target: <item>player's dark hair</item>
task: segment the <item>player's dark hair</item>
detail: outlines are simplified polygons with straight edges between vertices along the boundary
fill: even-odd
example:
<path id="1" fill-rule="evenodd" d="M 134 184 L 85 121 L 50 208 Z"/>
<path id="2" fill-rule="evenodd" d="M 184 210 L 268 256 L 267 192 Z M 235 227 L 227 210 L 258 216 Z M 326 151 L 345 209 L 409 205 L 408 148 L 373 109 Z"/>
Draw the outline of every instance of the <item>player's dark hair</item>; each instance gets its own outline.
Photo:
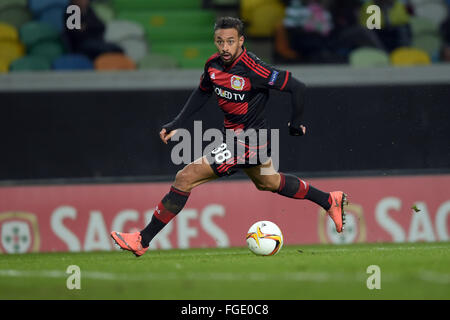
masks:
<path id="1" fill-rule="evenodd" d="M 244 35 L 244 25 L 242 21 L 238 18 L 232 17 L 222 17 L 218 18 L 214 26 L 214 31 L 218 30 L 219 29 L 226 29 L 233 28 L 237 30 L 238 34 L 239 37 Z"/>

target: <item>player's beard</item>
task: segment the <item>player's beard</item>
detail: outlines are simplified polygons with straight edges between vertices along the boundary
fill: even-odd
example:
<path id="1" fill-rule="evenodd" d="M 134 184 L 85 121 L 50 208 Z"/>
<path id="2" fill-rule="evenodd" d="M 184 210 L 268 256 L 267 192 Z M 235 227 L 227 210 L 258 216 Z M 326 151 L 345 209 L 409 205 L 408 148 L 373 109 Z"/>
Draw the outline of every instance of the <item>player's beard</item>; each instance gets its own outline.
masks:
<path id="1" fill-rule="evenodd" d="M 235 60 L 237 56 L 238 51 L 236 51 L 236 52 L 233 56 L 232 54 L 228 52 L 229 55 L 229 59 L 226 59 L 225 60 L 223 52 L 221 55 L 221 58 L 223 62 L 225 65 L 229 65 L 233 63 Z"/>

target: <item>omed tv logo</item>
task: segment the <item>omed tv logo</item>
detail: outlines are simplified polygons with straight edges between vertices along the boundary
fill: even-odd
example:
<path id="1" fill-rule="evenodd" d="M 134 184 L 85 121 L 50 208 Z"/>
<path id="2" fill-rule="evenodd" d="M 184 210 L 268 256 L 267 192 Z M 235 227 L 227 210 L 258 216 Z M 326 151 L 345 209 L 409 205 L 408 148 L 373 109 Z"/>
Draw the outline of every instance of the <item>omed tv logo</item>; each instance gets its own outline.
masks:
<path id="1" fill-rule="evenodd" d="M 40 238 L 38 225 L 36 216 L 34 214 L 26 212 L 5 212 L 0 214 L 0 253 L 20 253 L 35 252 L 39 251 L 40 245 Z"/>

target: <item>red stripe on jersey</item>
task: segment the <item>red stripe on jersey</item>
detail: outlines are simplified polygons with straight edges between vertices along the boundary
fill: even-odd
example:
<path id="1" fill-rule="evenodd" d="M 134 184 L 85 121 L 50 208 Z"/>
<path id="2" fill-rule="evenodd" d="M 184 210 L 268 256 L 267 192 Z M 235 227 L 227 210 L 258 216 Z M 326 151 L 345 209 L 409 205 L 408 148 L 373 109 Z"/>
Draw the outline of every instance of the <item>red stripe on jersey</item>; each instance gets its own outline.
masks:
<path id="1" fill-rule="evenodd" d="M 244 62 L 249 65 L 252 70 L 257 71 L 267 77 L 270 75 L 270 71 L 269 71 L 265 68 L 260 65 L 259 65 L 249 58 L 245 58 L 245 57 L 241 60 Z"/>
<path id="2" fill-rule="evenodd" d="M 246 49 L 245 47 L 239 56 L 238 56 L 232 64 L 233 65 L 231 65 L 227 67 L 224 68 L 227 70 L 231 70 L 241 59 L 244 54 L 246 54 Z"/>
<path id="3" fill-rule="evenodd" d="M 230 102 L 230 101 L 220 97 L 218 99 L 218 103 L 221 109 L 225 112 L 231 114 L 246 114 L 248 111 L 248 103 L 246 102 L 240 102 L 242 103 L 234 102 Z"/>
<path id="4" fill-rule="evenodd" d="M 208 73 L 210 78 L 213 83 L 229 89 L 241 91 L 250 91 L 251 89 L 251 83 L 249 78 L 245 77 L 239 76 L 222 71 L 212 67 L 208 67 Z M 233 77 L 237 77 L 242 78 L 244 83 L 243 82 L 242 88 L 238 88 L 238 89 L 232 87 L 231 81 Z M 239 80 L 241 79 L 235 78 L 233 79 L 235 80 Z"/>
<path id="5" fill-rule="evenodd" d="M 266 73 L 269 75 L 272 72 L 266 68 L 260 64 L 259 64 L 252 58 L 245 53 L 245 54 L 244 58 L 253 65 L 258 68 L 261 72 Z"/>
<path id="6" fill-rule="evenodd" d="M 244 124 L 236 123 L 234 123 L 226 119 L 224 119 L 224 125 L 225 129 L 231 129 L 235 130 L 240 129 L 244 129 Z"/>
<path id="7" fill-rule="evenodd" d="M 209 57 L 205 64 L 206 64 L 213 59 L 219 56 L 220 55 L 218 52 L 214 54 Z"/>
<path id="8" fill-rule="evenodd" d="M 267 141 L 264 145 L 256 146 L 250 146 L 246 144 L 241 141 L 238 140 L 238 143 L 246 147 L 246 148 L 253 149 L 260 149 L 265 147 L 269 144 L 268 143 Z"/>
<path id="9" fill-rule="evenodd" d="M 264 78 L 268 78 L 268 75 L 264 74 L 255 68 L 254 66 L 250 65 L 250 63 L 243 59 L 242 58 L 242 63 L 243 61 L 245 65 L 246 64 L 248 68 L 249 68 L 259 75 Z"/>
<path id="10" fill-rule="evenodd" d="M 258 64 L 252 59 L 248 56 L 247 55 L 243 57 L 242 61 L 246 63 L 252 70 L 257 71 L 263 75 L 264 77 L 268 77 L 269 76 L 271 72 L 266 68 Z"/>
<path id="11" fill-rule="evenodd" d="M 282 86 L 281 86 L 280 90 L 283 90 L 287 83 L 289 75 L 289 73 L 287 70 L 286 73 L 285 79 Z"/>

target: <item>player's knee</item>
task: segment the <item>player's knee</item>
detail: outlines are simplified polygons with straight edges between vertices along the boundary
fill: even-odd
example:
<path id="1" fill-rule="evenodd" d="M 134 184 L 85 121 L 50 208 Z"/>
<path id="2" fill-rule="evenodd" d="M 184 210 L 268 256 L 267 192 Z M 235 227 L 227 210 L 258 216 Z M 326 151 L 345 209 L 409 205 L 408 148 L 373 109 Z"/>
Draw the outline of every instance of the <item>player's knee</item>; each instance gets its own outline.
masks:
<path id="1" fill-rule="evenodd" d="M 263 191 L 273 191 L 278 189 L 278 185 L 277 187 L 272 181 L 265 181 L 261 182 L 256 182 L 255 185 L 258 190 Z"/>
<path id="2" fill-rule="evenodd" d="M 189 190 L 191 189 L 190 184 L 191 186 L 191 181 L 190 177 L 191 175 L 188 170 L 183 169 L 178 171 L 175 178 L 175 182 L 174 184 L 178 189 L 183 190 Z"/>

